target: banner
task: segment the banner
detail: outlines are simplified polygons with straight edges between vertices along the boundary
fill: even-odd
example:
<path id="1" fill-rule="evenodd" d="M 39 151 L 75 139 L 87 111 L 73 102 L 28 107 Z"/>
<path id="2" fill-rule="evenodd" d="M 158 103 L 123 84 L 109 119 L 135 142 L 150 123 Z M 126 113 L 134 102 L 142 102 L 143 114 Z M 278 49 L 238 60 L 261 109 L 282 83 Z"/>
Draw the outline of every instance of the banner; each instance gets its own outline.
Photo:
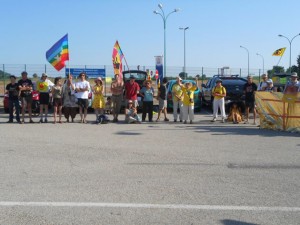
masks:
<path id="1" fill-rule="evenodd" d="M 158 76 L 161 83 L 162 83 L 162 80 L 164 76 L 163 71 L 163 66 L 162 62 L 163 56 L 155 56 L 156 69 L 158 72 Z"/>
<path id="2" fill-rule="evenodd" d="M 119 74 L 119 79 L 123 80 L 122 71 L 122 60 L 124 56 L 123 52 L 122 51 L 118 42 L 117 40 L 114 46 L 112 54 L 112 59 L 114 70 L 114 74 Z"/>
<path id="3" fill-rule="evenodd" d="M 269 129 L 283 131 L 296 132 L 300 132 L 300 93 L 290 94 L 284 94 L 280 92 L 255 92 L 255 99 L 260 119 L 260 127 L 264 129 Z"/>

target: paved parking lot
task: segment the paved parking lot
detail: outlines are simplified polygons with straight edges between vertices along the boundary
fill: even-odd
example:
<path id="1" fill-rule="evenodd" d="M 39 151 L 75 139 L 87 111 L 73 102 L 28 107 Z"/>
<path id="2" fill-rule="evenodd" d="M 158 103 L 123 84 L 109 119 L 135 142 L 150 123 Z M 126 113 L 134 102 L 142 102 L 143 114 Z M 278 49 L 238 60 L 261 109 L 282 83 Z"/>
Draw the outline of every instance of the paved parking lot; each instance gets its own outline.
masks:
<path id="1" fill-rule="evenodd" d="M 10 225 L 23 224 L 132 224 L 217 224 L 225 225 L 288 224 L 299 224 L 300 218 L 300 135 L 259 129 L 251 125 L 237 125 L 208 122 L 212 117 L 206 110 L 196 115 L 195 123 L 186 125 L 172 122 L 149 123 L 128 125 L 123 123 L 101 125 L 76 123 L 72 124 L 6 124 L 7 115 L 0 114 L 1 145 L 0 149 L 0 224 Z M 88 114 L 89 121 L 94 120 L 94 114 Z"/>

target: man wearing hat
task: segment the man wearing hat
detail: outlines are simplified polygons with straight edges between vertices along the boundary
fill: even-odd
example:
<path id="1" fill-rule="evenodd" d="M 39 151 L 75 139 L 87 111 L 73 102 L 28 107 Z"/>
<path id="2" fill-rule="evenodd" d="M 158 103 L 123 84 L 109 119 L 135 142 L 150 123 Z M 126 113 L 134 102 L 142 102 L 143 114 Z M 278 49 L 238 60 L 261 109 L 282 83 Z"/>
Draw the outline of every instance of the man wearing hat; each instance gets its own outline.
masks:
<path id="1" fill-rule="evenodd" d="M 296 72 L 293 72 L 291 75 L 291 80 L 287 82 L 287 83 L 284 89 L 283 93 L 286 94 L 291 94 L 295 93 L 300 92 L 300 82 L 296 79 L 298 79 L 298 76 Z"/>
<path id="2" fill-rule="evenodd" d="M 48 114 L 49 96 L 49 93 L 51 89 L 54 84 L 46 77 L 48 77 L 46 73 L 43 73 L 40 80 L 38 81 L 37 82 L 37 91 L 39 92 L 40 102 L 40 121 L 38 122 L 42 123 L 45 122 L 46 123 L 48 122 L 47 118 Z M 45 118 L 43 122 L 43 120 L 43 109 L 45 109 Z"/>
<path id="3" fill-rule="evenodd" d="M 22 105 L 22 123 L 26 122 L 25 121 L 25 114 L 26 106 L 28 111 L 29 117 L 29 121 L 30 123 L 34 123 L 32 119 L 32 96 L 33 84 L 31 80 L 27 78 L 28 74 L 25 70 L 24 72 L 21 73 L 22 79 L 21 78 L 18 82 L 19 89 L 21 93 L 20 94 Z"/>
<path id="4" fill-rule="evenodd" d="M 20 114 L 19 95 L 19 87 L 17 83 L 16 82 L 16 77 L 13 75 L 11 75 L 10 78 L 11 83 L 7 84 L 6 89 L 7 93 L 8 91 L 9 99 L 9 119 L 8 123 L 13 123 L 13 109 L 15 106 L 16 115 L 16 119 L 20 124 Z"/>
<path id="5" fill-rule="evenodd" d="M 125 83 L 125 90 L 126 106 L 128 102 L 128 100 L 132 100 L 133 102 L 134 107 L 137 107 L 138 105 L 137 94 L 138 94 L 140 90 L 140 86 L 139 85 L 136 81 L 135 83 L 135 78 L 132 74 L 130 77 L 130 81 Z"/>
<path id="6" fill-rule="evenodd" d="M 183 116 L 183 110 L 182 112 L 183 104 L 183 92 L 181 87 L 182 83 L 182 78 L 178 76 L 176 79 L 176 83 L 174 84 L 172 88 L 173 104 L 173 112 L 174 122 L 177 122 L 178 117 L 178 113 L 177 112 L 179 107 L 180 112 L 179 117 L 180 122 L 182 122 Z"/>
<path id="7" fill-rule="evenodd" d="M 253 124 L 256 125 L 256 117 L 255 100 L 255 91 L 257 91 L 257 86 L 253 81 L 252 75 L 251 77 L 250 74 L 247 78 L 247 82 L 248 81 L 244 86 L 245 99 L 246 113 L 246 119 L 245 124 L 248 124 L 249 122 L 249 115 L 251 108 L 253 111 L 254 120 Z"/>
<path id="8" fill-rule="evenodd" d="M 124 87 L 124 83 L 122 79 L 119 78 L 119 74 L 115 74 L 115 78 L 111 84 L 112 102 L 113 120 L 112 122 L 118 122 L 118 116 L 120 112 L 122 99 L 123 91 Z"/>
<path id="9" fill-rule="evenodd" d="M 267 86 L 268 75 L 264 74 L 262 74 L 261 78 L 262 76 L 262 81 L 258 84 L 257 91 L 264 91 Z"/>

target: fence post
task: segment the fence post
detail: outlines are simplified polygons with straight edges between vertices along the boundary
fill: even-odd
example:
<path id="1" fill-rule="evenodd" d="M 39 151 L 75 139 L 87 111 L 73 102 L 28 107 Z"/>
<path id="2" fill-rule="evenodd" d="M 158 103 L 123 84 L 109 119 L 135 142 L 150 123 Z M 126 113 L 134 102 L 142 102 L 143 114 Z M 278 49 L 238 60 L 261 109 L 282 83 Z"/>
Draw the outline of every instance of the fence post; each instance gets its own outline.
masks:
<path id="1" fill-rule="evenodd" d="M 241 67 L 240 69 L 240 78 L 241 76 Z"/>
<path id="2" fill-rule="evenodd" d="M 47 73 L 46 63 L 45 66 L 45 73 Z"/>
<path id="3" fill-rule="evenodd" d="M 4 95 L 6 87 L 5 84 L 5 64 L 3 64 L 3 82 L 4 88 L 3 89 L 4 93 L 3 93 Z"/>
<path id="4" fill-rule="evenodd" d="M 201 75 L 202 83 L 203 85 L 204 79 L 204 75 L 203 77 L 204 73 L 204 68 L 202 66 L 201 71 Z"/>
<path id="5" fill-rule="evenodd" d="M 24 64 L 24 68 L 27 73 L 27 68 L 26 64 Z"/>
<path id="6" fill-rule="evenodd" d="M 104 85 L 105 83 L 104 90 L 104 94 L 106 97 L 106 76 L 107 78 L 106 73 L 106 66 L 104 64 L 105 73 L 104 82 L 105 80 Z"/>

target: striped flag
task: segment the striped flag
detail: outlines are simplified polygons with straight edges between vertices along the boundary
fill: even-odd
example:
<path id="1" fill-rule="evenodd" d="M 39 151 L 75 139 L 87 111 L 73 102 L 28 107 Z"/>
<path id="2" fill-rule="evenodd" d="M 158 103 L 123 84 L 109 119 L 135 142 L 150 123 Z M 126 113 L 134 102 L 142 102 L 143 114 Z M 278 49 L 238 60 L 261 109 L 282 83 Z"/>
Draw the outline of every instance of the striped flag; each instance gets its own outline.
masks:
<path id="1" fill-rule="evenodd" d="M 122 51 L 118 42 L 117 40 L 116 42 L 113 49 L 112 55 L 112 59 L 114 70 L 114 74 L 119 74 L 119 79 L 123 79 L 122 72 L 122 60 L 124 56 L 123 52 Z"/>
<path id="2" fill-rule="evenodd" d="M 65 67 L 65 61 L 69 60 L 68 41 L 68 34 L 67 34 L 63 37 L 52 46 L 46 53 L 46 58 L 49 63 L 58 71 Z"/>
<path id="3" fill-rule="evenodd" d="M 278 49 L 271 55 L 274 56 L 283 56 L 284 53 L 286 49 L 286 47 Z"/>

